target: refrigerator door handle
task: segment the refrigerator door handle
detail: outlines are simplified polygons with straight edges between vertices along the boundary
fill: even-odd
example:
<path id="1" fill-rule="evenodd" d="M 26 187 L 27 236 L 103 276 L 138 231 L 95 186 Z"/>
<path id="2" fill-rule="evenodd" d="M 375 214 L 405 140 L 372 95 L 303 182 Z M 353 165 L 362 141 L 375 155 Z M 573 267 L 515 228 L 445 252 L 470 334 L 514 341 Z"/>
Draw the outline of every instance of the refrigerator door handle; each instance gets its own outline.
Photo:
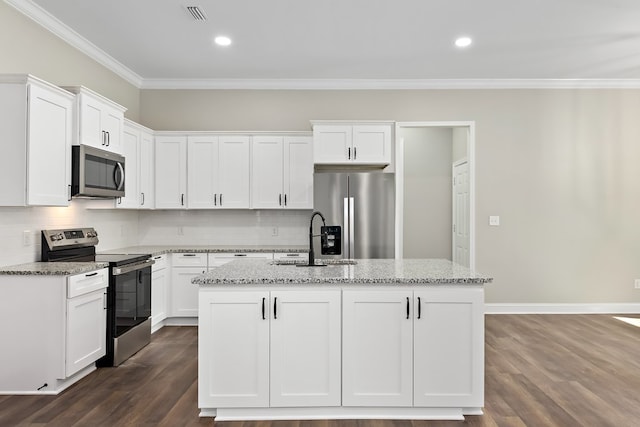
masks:
<path id="1" fill-rule="evenodd" d="M 349 237 L 348 239 L 349 233 L 349 198 L 343 198 L 343 222 L 344 226 L 343 235 L 343 246 L 342 250 L 343 258 L 349 258 L 348 253 L 349 255 Z"/>
<path id="2" fill-rule="evenodd" d="M 348 240 L 349 244 L 349 249 L 348 258 L 355 259 L 355 239 L 354 224 L 355 220 L 354 197 L 349 197 L 349 228 L 348 226 L 349 238 Z"/>

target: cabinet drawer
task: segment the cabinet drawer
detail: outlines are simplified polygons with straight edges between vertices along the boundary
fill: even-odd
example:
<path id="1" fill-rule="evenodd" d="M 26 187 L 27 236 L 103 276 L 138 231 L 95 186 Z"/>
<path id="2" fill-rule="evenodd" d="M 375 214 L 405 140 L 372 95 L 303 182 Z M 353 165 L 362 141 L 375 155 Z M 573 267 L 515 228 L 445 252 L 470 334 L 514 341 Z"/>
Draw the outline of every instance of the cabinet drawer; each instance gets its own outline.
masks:
<path id="1" fill-rule="evenodd" d="M 155 262 L 152 266 L 152 272 L 155 272 L 166 268 L 167 266 L 167 257 L 166 253 L 161 255 L 153 256 L 152 259 Z"/>
<path id="2" fill-rule="evenodd" d="M 67 298 L 71 298 L 89 293 L 108 286 L 108 268 L 67 277 Z"/>
<path id="3" fill-rule="evenodd" d="M 172 255 L 172 267 L 207 267 L 207 253 L 176 253 Z"/>
<path id="4" fill-rule="evenodd" d="M 308 260 L 308 256 L 309 256 L 308 252 L 296 252 L 294 253 L 274 253 L 273 258 L 274 256 L 274 260 L 292 259 L 293 260 L 299 259 L 304 260 Z"/>
<path id="5" fill-rule="evenodd" d="M 208 259 L 210 268 L 217 267 L 232 261 L 240 259 L 264 259 L 269 260 L 273 259 L 273 254 L 270 252 L 237 252 L 235 253 L 220 253 L 210 254 Z"/>

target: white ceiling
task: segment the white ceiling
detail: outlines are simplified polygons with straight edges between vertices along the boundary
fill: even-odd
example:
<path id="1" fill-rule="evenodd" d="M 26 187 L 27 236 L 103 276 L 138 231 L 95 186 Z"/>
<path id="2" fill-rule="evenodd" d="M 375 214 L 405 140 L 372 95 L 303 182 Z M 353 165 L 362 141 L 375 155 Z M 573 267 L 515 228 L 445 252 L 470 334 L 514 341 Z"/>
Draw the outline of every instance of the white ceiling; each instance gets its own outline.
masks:
<path id="1" fill-rule="evenodd" d="M 54 0 L 5 0 L 140 87 L 252 87 L 377 87 L 388 87 L 489 86 L 523 86 L 562 81 L 578 84 L 582 81 L 597 85 L 632 84 L 640 88 L 640 0 Z M 207 22 L 194 21 L 184 6 L 199 6 L 208 16 Z M 474 41 L 471 47 L 461 50 L 454 47 L 453 42 L 459 35 L 469 35 Z M 211 40 L 220 33 L 230 36 L 234 43 L 228 48 L 216 47 Z"/>

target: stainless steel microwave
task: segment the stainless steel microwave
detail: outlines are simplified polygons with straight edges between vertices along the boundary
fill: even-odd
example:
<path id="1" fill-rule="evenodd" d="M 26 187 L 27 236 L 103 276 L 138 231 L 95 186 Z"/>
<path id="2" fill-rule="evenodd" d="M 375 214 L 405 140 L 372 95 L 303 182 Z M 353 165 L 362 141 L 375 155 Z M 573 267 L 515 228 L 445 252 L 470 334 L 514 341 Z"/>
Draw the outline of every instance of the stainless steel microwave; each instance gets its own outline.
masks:
<path id="1" fill-rule="evenodd" d="M 125 197 L 124 187 L 125 183 L 125 158 L 121 155 L 92 147 L 84 145 L 72 146 L 72 185 L 71 194 L 75 197 L 95 197 L 108 198 Z"/>

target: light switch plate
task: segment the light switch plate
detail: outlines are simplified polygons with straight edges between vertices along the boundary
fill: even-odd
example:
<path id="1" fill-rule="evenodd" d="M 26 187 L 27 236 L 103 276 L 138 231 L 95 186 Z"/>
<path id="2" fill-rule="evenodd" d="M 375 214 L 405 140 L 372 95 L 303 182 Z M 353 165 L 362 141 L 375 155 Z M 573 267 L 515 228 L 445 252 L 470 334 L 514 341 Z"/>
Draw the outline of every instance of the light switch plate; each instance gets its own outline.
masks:
<path id="1" fill-rule="evenodd" d="M 500 217 L 498 216 L 489 216 L 489 225 L 492 226 L 499 226 L 500 224 Z"/>

